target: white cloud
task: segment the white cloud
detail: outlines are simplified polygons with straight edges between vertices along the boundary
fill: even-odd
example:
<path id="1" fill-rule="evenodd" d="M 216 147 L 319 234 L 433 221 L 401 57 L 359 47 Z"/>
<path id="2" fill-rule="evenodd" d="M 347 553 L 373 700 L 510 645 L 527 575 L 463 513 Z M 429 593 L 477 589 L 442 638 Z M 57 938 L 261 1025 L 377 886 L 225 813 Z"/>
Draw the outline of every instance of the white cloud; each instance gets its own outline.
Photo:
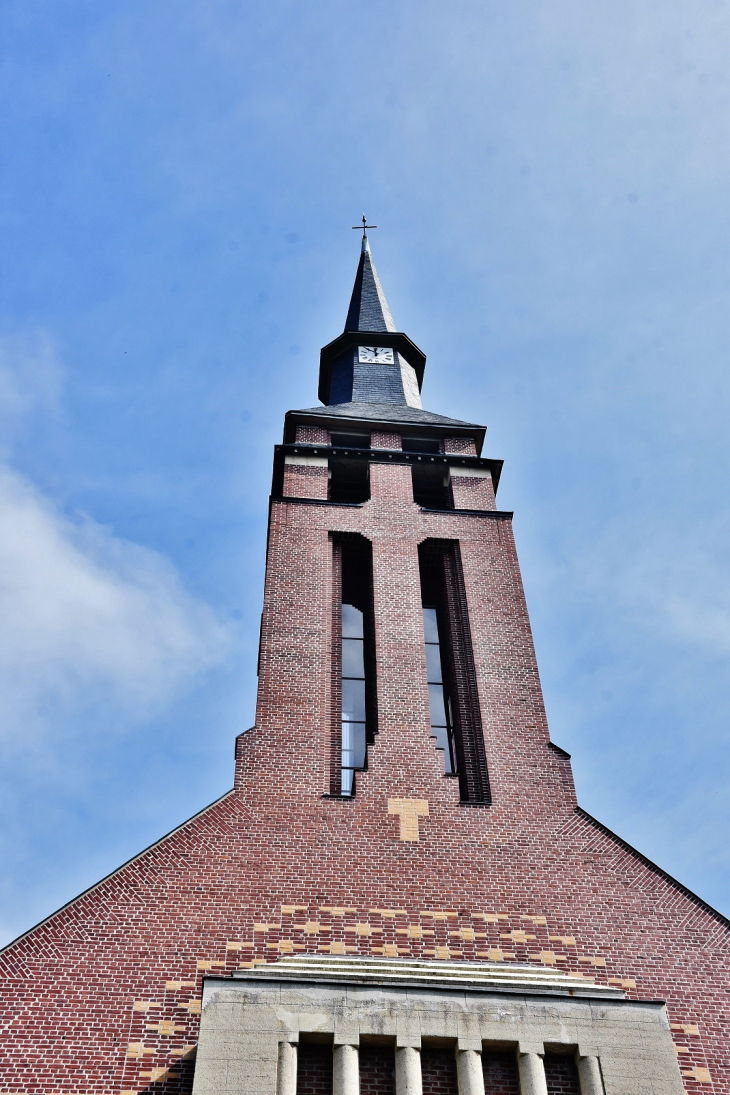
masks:
<path id="1" fill-rule="evenodd" d="M 86 515 L 72 519 L 11 464 L 12 442 L 30 413 L 55 414 L 59 412 L 63 370 L 52 340 L 41 332 L 0 337 L 0 416 L 5 462 L 0 464 L 0 736 L 7 741 L 60 725 L 70 712 L 99 705 L 122 710 L 127 718 L 144 718 L 173 699 L 196 675 L 222 662 L 230 643 L 230 633 L 208 606 L 186 592 L 174 567 L 158 553 L 118 537 Z"/>
<path id="2" fill-rule="evenodd" d="M 114 536 L 109 530 L 89 519 L 73 521 L 65 516 L 24 477 L 7 468 L 0 469 L 0 617 L 0 733 L 11 734 L 23 726 L 37 727 L 51 708 L 84 706 L 104 689 L 105 699 L 122 706 L 130 715 L 142 717 L 168 700 L 194 675 L 217 664 L 226 653 L 229 635 L 208 607 L 185 592 L 173 567 L 155 552 Z"/>

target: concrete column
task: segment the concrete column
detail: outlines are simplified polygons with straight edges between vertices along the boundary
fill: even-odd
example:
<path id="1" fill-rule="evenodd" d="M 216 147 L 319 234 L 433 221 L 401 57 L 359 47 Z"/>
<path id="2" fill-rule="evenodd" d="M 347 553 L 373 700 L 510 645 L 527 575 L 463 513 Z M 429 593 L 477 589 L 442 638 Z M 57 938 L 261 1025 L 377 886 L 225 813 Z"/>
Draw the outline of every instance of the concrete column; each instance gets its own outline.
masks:
<path id="1" fill-rule="evenodd" d="M 604 1095 L 604 1089 L 598 1057 L 591 1055 L 583 1056 L 577 1055 L 576 1060 L 579 1078 L 581 1095 Z"/>
<path id="2" fill-rule="evenodd" d="M 344 1044 L 342 1045 L 335 1045 L 333 1055 L 333 1095 L 359 1095 L 360 1091 L 359 1068 L 359 1052 L 357 1046 Z"/>
<path id="3" fill-rule="evenodd" d="M 411 1047 L 397 1047 L 395 1053 L 395 1083 L 396 1095 L 422 1095 L 421 1055 L 418 1049 Z"/>
<path id="4" fill-rule="evenodd" d="M 458 1091 L 459 1095 L 485 1095 L 481 1053 L 473 1049 L 461 1050 L 456 1049 L 456 1056 Z"/>
<path id="5" fill-rule="evenodd" d="M 278 1054 L 277 1086 L 276 1091 L 277 1095 L 296 1095 L 297 1079 L 297 1044 L 286 1041 L 279 1043 Z"/>
<path id="6" fill-rule="evenodd" d="M 517 1056 L 521 1095 L 548 1095 L 543 1059 L 541 1055 L 533 1052 L 519 1052 Z"/>

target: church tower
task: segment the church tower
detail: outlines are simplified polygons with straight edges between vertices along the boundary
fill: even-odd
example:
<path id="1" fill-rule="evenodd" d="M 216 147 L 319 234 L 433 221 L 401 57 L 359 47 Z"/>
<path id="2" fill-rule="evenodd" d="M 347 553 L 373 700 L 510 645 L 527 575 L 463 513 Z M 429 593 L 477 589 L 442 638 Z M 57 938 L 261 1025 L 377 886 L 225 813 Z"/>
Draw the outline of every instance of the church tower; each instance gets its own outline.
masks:
<path id="1" fill-rule="evenodd" d="M 255 726 L 237 738 L 234 789 L 6 948 L 0 955 L 3 995 L 0 1046 L 0 1092 L 27 1095 L 554 1095 L 677 1095 L 730 1090 L 729 922 L 577 806 L 568 754 L 550 741 L 509 513 L 496 507 L 501 461 L 483 455 L 485 427 L 422 409 L 425 353 L 393 322 L 365 233 L 344 332 L 321 350 L 318 407 L 289 411 L 274 455 Z"/>

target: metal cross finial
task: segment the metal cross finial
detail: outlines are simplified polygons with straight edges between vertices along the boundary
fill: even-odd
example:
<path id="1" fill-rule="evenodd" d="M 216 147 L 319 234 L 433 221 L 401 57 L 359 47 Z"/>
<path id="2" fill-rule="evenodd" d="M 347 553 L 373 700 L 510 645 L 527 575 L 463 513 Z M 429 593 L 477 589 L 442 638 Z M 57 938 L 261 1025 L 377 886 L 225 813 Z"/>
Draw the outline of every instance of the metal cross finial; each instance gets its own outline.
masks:
<path id="1" fill-rule="evenodd" d="M 367 239 L 367 229 L 374 229 L 378 227 L 374 225 L 368 225 L 364 214 L 362 218 L 362 223 L 363 239 Z M 355 230 L 360 230 L 360 225 L 351 227 Z"/>

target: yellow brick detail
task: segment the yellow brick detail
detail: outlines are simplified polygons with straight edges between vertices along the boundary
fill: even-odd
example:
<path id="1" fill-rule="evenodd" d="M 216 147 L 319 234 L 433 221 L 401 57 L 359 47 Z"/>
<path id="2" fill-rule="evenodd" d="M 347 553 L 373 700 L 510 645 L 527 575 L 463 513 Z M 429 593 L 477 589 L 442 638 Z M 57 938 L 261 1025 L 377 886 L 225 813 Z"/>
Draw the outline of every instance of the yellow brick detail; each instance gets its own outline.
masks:
<path id="1" fill-rule="evenodd" d="M 141 1072 L 140 1077 L 144 1079 L 148 1079 L 153 1083 L 169 1079 L 178 1078 L 180 1073 L 172 1071 L 166 1067 L 159 1067 L 147 1072 Z"/>
<path id="2" fill-rule="evenodd" d="M 509 939 L 516 943 L 524 943 L 536 939 L 536 935 L 526 934 L 523 930 L 515 929 L 508 933 L 500 933 L 500 938 Z"/>
<path id="3" fill-rule="evenodd" d="M 558 942 L 565 946 L 576 946 L 576 941 L 573 936 L 568 936 L 550 935 L 548 939 L 552 942 Z"/>
<path id="4" fill-rule="evenodd" d="M 606 963 L 605 958 L 601 957 L 587 956 L 581 956 L 578 958 L 578 962 L 590 964 L 597 967 L 605 967 Z"/>
<path id="5" fill-rule="evenodd" d="M 522 920 L 528 920 L 532 922 L 537 925 L 547 926 L 547 918 L 543 916 L 523 915 L 519 918 Z"/>
<path id="6" fill-rule="evenodd" d="M 207 960 L 198 960 L 197 965 L 197 969 L 200 971 L 204 971 L 219 967 L 225 967 L 225 961 Z"/>
<path id="7" fill-rule="evenodd" d="M 418 842 L 420 838 L 419 829 L 419 818 L 429 816 L 428 800 L 393 798 L 388 800 L 388 815 L 398 815 L 400 819 L 400 840 L 406 842 Z"/>
<path id="8" fill-rule="evenodd" d="M 554 965 L 559 961 L 567 961 L 567 955 L 557 955 L 551 951 L 541 951 L 540 953 L 528 955 L 531 961 L 539 961 L 547 965 Z"/>
<path id="9" fill-rule="evenodd" d="M 132 1058 L 140 1058 L 146 1054 L 154 1054 L 156 1049 L 144 1047 L 143 1043 L 129 1043 L 127 1050 L 127 1057 Z"/>
<path id="10" fill-rule="evenodd" d="M 184 1031 L 185 1027 L 176 1025 L 173 1021 L 166 1020 L 162 1020 L 156 1024 L 148 1024 L 146 1029 L 158 1032 L 160 1035 L 169 1036 L 179 1032 Z"/>
<path id="11" fill-rule="evenodd" d="M 411 925 L 407 928 L 400 928 L 396 929 L 398 934 L 406 935 L 408 938 L 415 939 L 419 939 L 428 936 L 433 936 L 434 932 L 431 930 L 422 928 L 418 925 Z"/>
<path id="12" fill-rule="evenodd" d="M 152 1008 L 156 1008 L 161 1006 L 159 1003 L 150 1001 L 135 1001 L 132 1009 L 136 1012 L 145 1012 Z"/>
<path id="13" fill-rule="evenodd" d="M 179 1007 L 186 1009 L 192 1014 L 200 1014 L 202 1010 L 202 1005 L 200 1000 L 191 1000 L 179 1005 Z"/>
<path id="14" fill-rule="evenodd" d="M 702 1083 L 712 1083 L 712 1079 L 709 1070 L 703 1067 L 695 1067 L 694 1069 L 687 1071 L 682 1070 L 682 1075 L 688 1078 L 694 1079 Z"/>
<path id="15" fill-rule="evenodd" d="M 505 952 L 500 948 L 491 948 L 485 952 L 477 952 L 477 957 L 487 958 L 491 961 L 502 961 L 506 958 L 513 958 L 515 957 L 514 953 Z"/>
<path id="16" fill-rule="evenodd" d="M 194 981 L 168 981 L 166 984 L 166 990 L 171 991 L 177 991 L 183 988 L 192 988 L 196 985 Z"/>
<path id="17" fill-rule="evenodd" d="M 685 1024 L 681 1023 L 671 1023 L 670 1025 L 672 1030 L 682 1031 L 688 1035 L 699 1035 L 699 1028 L 697 1024 L 689 1023 Z"/>

